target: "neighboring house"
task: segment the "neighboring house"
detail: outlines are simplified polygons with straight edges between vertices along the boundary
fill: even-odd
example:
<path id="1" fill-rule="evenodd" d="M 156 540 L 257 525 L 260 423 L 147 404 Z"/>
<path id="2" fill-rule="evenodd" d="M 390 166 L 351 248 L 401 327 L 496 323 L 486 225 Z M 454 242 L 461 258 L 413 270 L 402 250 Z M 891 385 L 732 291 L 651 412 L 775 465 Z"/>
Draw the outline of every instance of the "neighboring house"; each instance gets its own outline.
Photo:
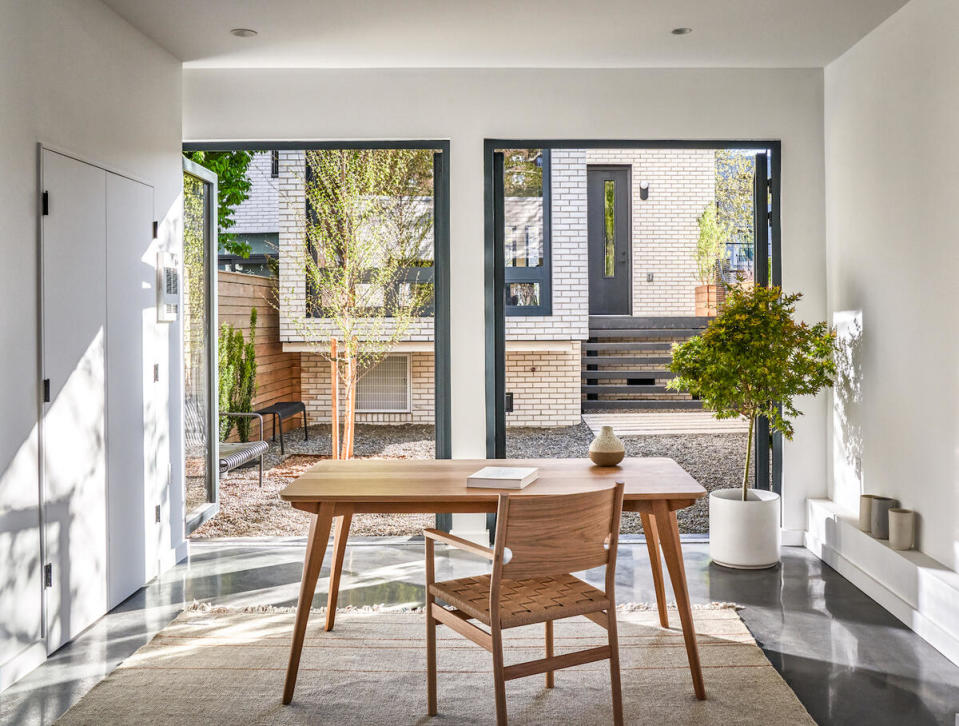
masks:
<path id="1" fill-rule="evenodd" d="M 255 153 L 247 171 L 248 177 L 252 184 L 248 199 L 234 211 L 235 225 L 227 231 L 237 236 L 238 241 L 246 242 L 250 248 L 250 254 L 248 258 L 223 253 L 219 255 L 218 266 L 220 270 L 265 276 L 276 275 L 275 266 L 279 249 L 278 221 L 279 207 L 279 151 Z"/>
<path id="2" fill-rule="evenodd" d="M 695 316 L 696 267 L 693 256 L 701 213 L 715 198 L 715 151 L 694 149 L 555 149 L 543 158 L 544 197 L 509 197 L 505 200 L 507 313 L 506 388 L 513 402 L 506 421 L 512 426 L 561 426 L 578 424 L 583 410 L 619 408 L 691 408 L 700 406 L 686 394 L 664 391 L 671 344 L 706 324 Z M 301 392 L 312 420 L 329 418 L 329 363 L 313 350 L 333 333 L 320 328 L 319 341 L 304 340 L 305 281 L 295 256 L 302 253 L 305 220 L 304 151 L 257 152 L 251 166 L 254 187 L 248 200 L 237 209 L 235 232 L 246 240 L 279 251 L 280 337 L 285 351 L 301 354 Z M 414 324 L 388 357 L 359 381 L 357 421 L 377 423 L 433 423 L 433 318 L 425 317 Z"/>

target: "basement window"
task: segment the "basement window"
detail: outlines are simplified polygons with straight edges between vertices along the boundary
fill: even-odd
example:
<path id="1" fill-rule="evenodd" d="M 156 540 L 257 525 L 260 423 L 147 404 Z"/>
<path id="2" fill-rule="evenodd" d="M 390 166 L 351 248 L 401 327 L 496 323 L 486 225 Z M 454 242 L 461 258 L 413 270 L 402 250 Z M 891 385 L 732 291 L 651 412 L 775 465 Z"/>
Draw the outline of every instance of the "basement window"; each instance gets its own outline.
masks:
<path id="1" fill-rule="evenodd" d="M 357 386 L 357 412 L 366 413 L 403 413 L 411 411 L 411 390 L 410 355 L 388 355 L 372 368 L 364 372 L 359 379 Z"/>

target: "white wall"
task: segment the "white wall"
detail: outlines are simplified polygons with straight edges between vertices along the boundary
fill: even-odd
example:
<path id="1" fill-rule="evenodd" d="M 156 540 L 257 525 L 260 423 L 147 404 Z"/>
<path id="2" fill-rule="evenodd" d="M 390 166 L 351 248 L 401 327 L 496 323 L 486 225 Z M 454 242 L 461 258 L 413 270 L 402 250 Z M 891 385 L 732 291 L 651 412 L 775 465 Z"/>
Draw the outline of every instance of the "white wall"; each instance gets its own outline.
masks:
<path id="1" fill-rule="evenodd" d="M 14 658 L 36 652 L 40 618 L 37 439 L 38 384 L 37 233 L 37 141 L 59 147 L 150 181 L 156 190 L 154 207 L 161 223 L 160 244 L 178 249 L 181 182 L 181 64 L 96 0 L 0 0 L 0 217 L 2 221 L 0 283 L 5 302 L 0 329 L 0 541 L 0 674 L 4 680 L 14 676 Z M 182 488 L 175 469 L 173 487 L 166 483 L 166 459 L 180 460 L 179 409 L 180 355 L 176 325 L 159 331 L 154 352 L 161 363 L 163 392 L 144 392 L 151 402 L 163 406 L 154 412 L 159 481 L 145 484 L 163 490 L 164 522 L 157 532 L 148 533 L 158 557 L 170 562 L 174 547 L 182 542 Z"/>
<path id="2" fill-rule="evenodd" d="M 184 139 L 278 140 L 412 138 L 447 138 L 451 139 L 452 353 L 453 454 L 457 457 L 481 456 L 485 453 L 484 390 L 475 384 L 484 376 L 483 138 L 781 139 L 783 143 L 783 265 L 786 288 L 803 290 L 807 296 L 799 311 L 809 321 L 825 316 L 822 85 L 821 70 L 320 70 L 187 69 L 184 73 Z M 798 423 L 796 437 L 785 453 L 785 527 L 802 530 L 805 523 L 804 498 L 825 495 L 825 400 L 805 404 L 807 415 Z"/>
<path id="3" fill-rule="evenodd" d="M 851 390 L 859 386 L 861 402 L 847 392 L 835 397 L 841 411 L 851 407 L 849 422 L 834 426 L 835 465 L 829 495 L 848 506 L 856 501 L 860 484 L 866 492 L 890 495 L 921 514 L 920 549 L 952 569 L 959 567 L 959 335 L 957 329 L 959 250 L 956 228 L 956 202 L 959 197 L 959 46 L 956 42 L 959 6 L 954 0 L 914 0 L 825 69 L 825 132 L 829 311 L 861 316 L 862 329 Z M 857 476 L 855 461 L 861 454 L 861 474 Z"/>

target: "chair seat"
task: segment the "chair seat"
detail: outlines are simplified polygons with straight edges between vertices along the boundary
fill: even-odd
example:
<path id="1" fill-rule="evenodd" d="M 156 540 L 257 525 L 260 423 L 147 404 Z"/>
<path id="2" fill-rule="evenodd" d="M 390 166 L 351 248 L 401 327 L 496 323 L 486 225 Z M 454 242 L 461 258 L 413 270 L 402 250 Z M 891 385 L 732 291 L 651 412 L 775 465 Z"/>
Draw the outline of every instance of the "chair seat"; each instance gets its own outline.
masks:
<path id="1" fill-rule="evenodd" d="M 501 628 L 507 628 L 537 623 L 609 609 L 609 600 L 603 592 L 572 575 L 563 574 L 518 580 L 502 579 L 501 584 L 500 614 Z M 490 575 L 486 575 L 432 583 L 429 590 L 434 596 L 455 607 L 486 625 L 491 626 L 489 607 Z"/>
<path id="2" fill-rule="evenodd" d="M 268 451 L 269 445 L 264 441 L 254 441 L 242 443 L 219 443 L 219 471 L 223 474 L 255 459 Z"/>

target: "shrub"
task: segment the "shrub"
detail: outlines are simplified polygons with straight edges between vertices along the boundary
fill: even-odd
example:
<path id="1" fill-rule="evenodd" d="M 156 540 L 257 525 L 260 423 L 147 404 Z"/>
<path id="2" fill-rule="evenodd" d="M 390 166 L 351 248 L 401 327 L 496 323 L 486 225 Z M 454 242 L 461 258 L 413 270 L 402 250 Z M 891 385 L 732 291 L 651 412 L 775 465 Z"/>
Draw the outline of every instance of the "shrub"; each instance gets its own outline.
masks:
<path id="1" fill-rule="evenodd" d="M 742 416 L 750 422 L 743 479 L 743 500 L 747 495 L 749 470 L 755 421 L 758 416 L 767 417 L 771 429 L 791 440 L 794 430 L 790 419 L 802 415 L 793 402 L 797 396 L 814 394 L 833 383 L 835 372 L 835 335 L 824 322 L 811 325 L 794 320 L 795 305 L 802 294 L 783 294 L 780 288 L 749 285 L 740 285 L 730 288 L 722 311 L 702 334 L 674 347 L 670 370 L 678 376 L 668 383 L 672 389 L 684 389 L 701 399 L 719 419 Z"/>

